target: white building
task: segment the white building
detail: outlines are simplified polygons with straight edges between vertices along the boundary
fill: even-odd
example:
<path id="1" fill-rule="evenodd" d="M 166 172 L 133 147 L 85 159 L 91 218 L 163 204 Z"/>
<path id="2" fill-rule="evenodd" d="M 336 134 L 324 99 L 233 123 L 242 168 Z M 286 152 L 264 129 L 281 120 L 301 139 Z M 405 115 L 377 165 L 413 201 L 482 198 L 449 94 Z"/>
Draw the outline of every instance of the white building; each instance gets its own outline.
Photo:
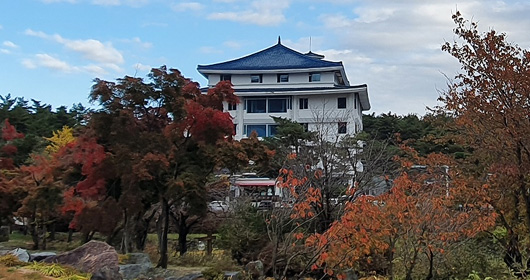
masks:
<path id="1" fill-rule="evenodd" d="M 256 131 L 261 138 L 275 135 L 276 125 L 271 116 L 287 118 L 302 124 L 310 131 L 318 131 L 325 139 L 332 140 L 343 135 L 356 133 L 362 129 L 362 111 L 369 110 L 370 106 L 366 84 L 356 85 L 350 85 L 345 72 L 342 62 L 334 62 L 323 60 L 324 56 L 310 52 L 305 54 L 296 51 L 286 47 L 278 40 L 278 44 L 268 48 L 241 58 L 214 64 L 197 66 L 198 71 L 208 79 L 208 87 L 213 87 L 221 80 L 231 80 L 236 94 L 240 99 L 240 104 L 224 104 L 224 109 L 229 112 L 233 118 L 236 133 L 235 138 L 239 139 L 247 137 L 252 131 Z"/>

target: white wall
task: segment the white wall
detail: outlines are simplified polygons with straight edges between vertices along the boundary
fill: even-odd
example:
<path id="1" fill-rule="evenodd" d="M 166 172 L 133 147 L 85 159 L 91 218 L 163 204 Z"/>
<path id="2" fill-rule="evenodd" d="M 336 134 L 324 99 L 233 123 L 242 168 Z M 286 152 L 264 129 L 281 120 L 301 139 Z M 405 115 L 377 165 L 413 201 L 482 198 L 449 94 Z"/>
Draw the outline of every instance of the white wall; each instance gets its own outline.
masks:
<path id="1" fill-rule="evenodd" d="M 330 87 L 334 86 L 334 71 L 329 72 L 320 72 L 321 76 L 321 81 L 317 82 L 309 82 L 309 73 L 289 73 L 289 82 L 285 83 L 277 83 L 277 73 L 269 74 L 262 74 L 262 83 L 251 83 L 250 76 L 255 73 L 243 74 L 231 74 L 231 81 L 235 88 L 249 88 L 272 87 Z M 208 74 L 208 86 L 215 86 L 220 80 L 220 74 Z"/>
<path id="2" fill-rule="evenodd" d="M 300 123 L 308 123 L 308 127 L 310 131 L 316 131 L 321 132 L 323 137 L 329 141 L 333 141 L 344 135 L 338 135 L 338 122 L 347 122 L 347 129 L 346 134 L 352 135 L 362 130 L 362 113 L 359 102 L 357 102 L 357 108 L 354 108 L 354 98 L 357 94 L 328 94 L 324 95 L 292 96 L 292 109 L 288 109 L 286 113 L 247 113 L 244 109 L 244 98 L 240 98 L 242 103 L 238 104 L 237 111 L 229 111 L 233 119 L 234 123 L 238 125 L 237 130 L 236 139 L 241 139 L 244 135 L 244 125 L 251 124 L 275 124 L 271 116 L 281 117 L 291 119 Z M 299 109 L 299 102 L 300 98 L 308 98 L 308 109 Z M 338 109 L 338 97 L 346 97 L 346 109 Z M 224 108 L 227 109 L 227 103 Z"/>

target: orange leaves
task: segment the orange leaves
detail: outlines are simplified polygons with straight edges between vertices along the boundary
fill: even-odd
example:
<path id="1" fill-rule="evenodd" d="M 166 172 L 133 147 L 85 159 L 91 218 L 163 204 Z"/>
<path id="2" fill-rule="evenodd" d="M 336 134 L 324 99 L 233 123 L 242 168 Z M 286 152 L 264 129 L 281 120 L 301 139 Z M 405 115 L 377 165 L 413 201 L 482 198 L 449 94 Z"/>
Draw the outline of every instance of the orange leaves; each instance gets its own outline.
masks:
<path id="1" fill-rule="evenodd" d="M 287 155 L 287 159 L 289 160 L 293 160 L 297 158 L 297 154 L 295 153 L 290 153 Z"/>
<path id="2" fill-rule="evenodd" d="M 300 240 L 304 238 L 304 234 L 302 233 L 294 233 L 294 236 L 296 240 Z"/>

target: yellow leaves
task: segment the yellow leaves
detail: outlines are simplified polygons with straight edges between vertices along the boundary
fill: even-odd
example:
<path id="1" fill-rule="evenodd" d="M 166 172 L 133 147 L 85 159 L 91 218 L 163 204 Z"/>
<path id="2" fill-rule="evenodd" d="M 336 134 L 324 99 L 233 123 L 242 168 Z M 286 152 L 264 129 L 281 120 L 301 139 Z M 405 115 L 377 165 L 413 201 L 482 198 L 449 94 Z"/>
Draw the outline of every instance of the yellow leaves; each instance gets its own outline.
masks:
<path id="1" fill-rule="evenodd" d="M 55 131 L 53 132 L 53 136 L 49 138 L 44 138 L 49 141 L 50 141 L 50 143 L 46 148 L 45 150 L 50 154 L 54 154 L 59 151 L 62 147 L 64 147 L 70 143 L 74 142 L 76 139 L 73 135 L 73 129 L 67 126 L 64 126 L 61 130 Z"/>

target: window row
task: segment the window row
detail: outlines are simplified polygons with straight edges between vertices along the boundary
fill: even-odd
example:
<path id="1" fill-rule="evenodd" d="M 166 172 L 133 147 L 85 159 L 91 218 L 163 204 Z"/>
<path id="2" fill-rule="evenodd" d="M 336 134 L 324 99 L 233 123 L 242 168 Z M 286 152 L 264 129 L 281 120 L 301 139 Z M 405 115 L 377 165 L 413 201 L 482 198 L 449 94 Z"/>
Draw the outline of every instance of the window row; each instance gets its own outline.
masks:
<path id="1" fill-rule="evenodd" d="M 253 83 L 262 83 L 263 81 L 263 75 L 261 74 L 251 74 L 250 77 L 250 82 Z M 321 74 L 319 73 L 309 73 L 308 80 L 310 82 L 316 82 L 321 81 Z M 277 83 L 285 83 L 289 82 L 289 74 L 277 74 Z M 231 81 L 231 75 L 229 74 L 221 74 L 220 76 L 220 80 L 223 81 Z"/>
<path id="2" fill-rule="evenodd" d="M 245 125 L 244 127 L 244 131 L 245 135 L 250 136 L 253 131 L 255 131 L 256 132 L 258 137 L 271 137 L 275 135 L 277 131 L 278 125 L 274 124 L 275 125 L 267 124 L 254 124 L 252 125 Z M 347 122 L 338 122 L 337 125 L 337 134 L 344 134 L 348 133 L 347 130 Z M 301 123 L 301 124 L 306 132 L 309 131 L 308 128 L 308 124 L 306 123 Z M 235 128 L 236 130 L 236 124 L 235 126 L 234 130 Z"/>
<path id="3" fill-rule="evenodd" d="M 346 109 L 347 107 L 347 101 L 346 97 L 341 97 L 337 98 L 337 108 L 340 109 Z M 303 110 L 305 109 L 309 109 L 309 99 L 307 98 L 300 98 L 299 101 L 299 109 Z"/>
<path id="4" fill-rule="evenodd" d="M 277 125 L 256 124 L 252 125 L 245 125 L 244 127 L 244 131 L 247 136 L 250 136 L 253 131 L 255 131 L 256 132 L 258 137 L 270 137 L 275 136 L 278 125 Z"/>
<path id="5" fill-rule="evenodd" d="M 291 98 L 253 98 L 251 99 L 247 99 L 245 103 L 245 110 L 247 110 L 247 113 L 285 113 L 288 109 L 292 109 L 291 106 Z M 337 100 L 337 109 L 347 109 L 347 97 L 338 97 Z M 304 110 L 309 108 L 309 98 L 299 98 L 299 109 Z M 228 106 L 228 111 L 232 111 L 237 110 L 237 104 L 229 103 Z M 354 109 L 358 108 L 357 107 L 357 100 L 355 99 L 354 105 Z"/>
<path id="6" fill-rule="evenodd" d="M 245 100 L 245 110 L 249 113 L 285 113 L 288 109 L 292 109 L 291 98 L 250 98 Z"/>

